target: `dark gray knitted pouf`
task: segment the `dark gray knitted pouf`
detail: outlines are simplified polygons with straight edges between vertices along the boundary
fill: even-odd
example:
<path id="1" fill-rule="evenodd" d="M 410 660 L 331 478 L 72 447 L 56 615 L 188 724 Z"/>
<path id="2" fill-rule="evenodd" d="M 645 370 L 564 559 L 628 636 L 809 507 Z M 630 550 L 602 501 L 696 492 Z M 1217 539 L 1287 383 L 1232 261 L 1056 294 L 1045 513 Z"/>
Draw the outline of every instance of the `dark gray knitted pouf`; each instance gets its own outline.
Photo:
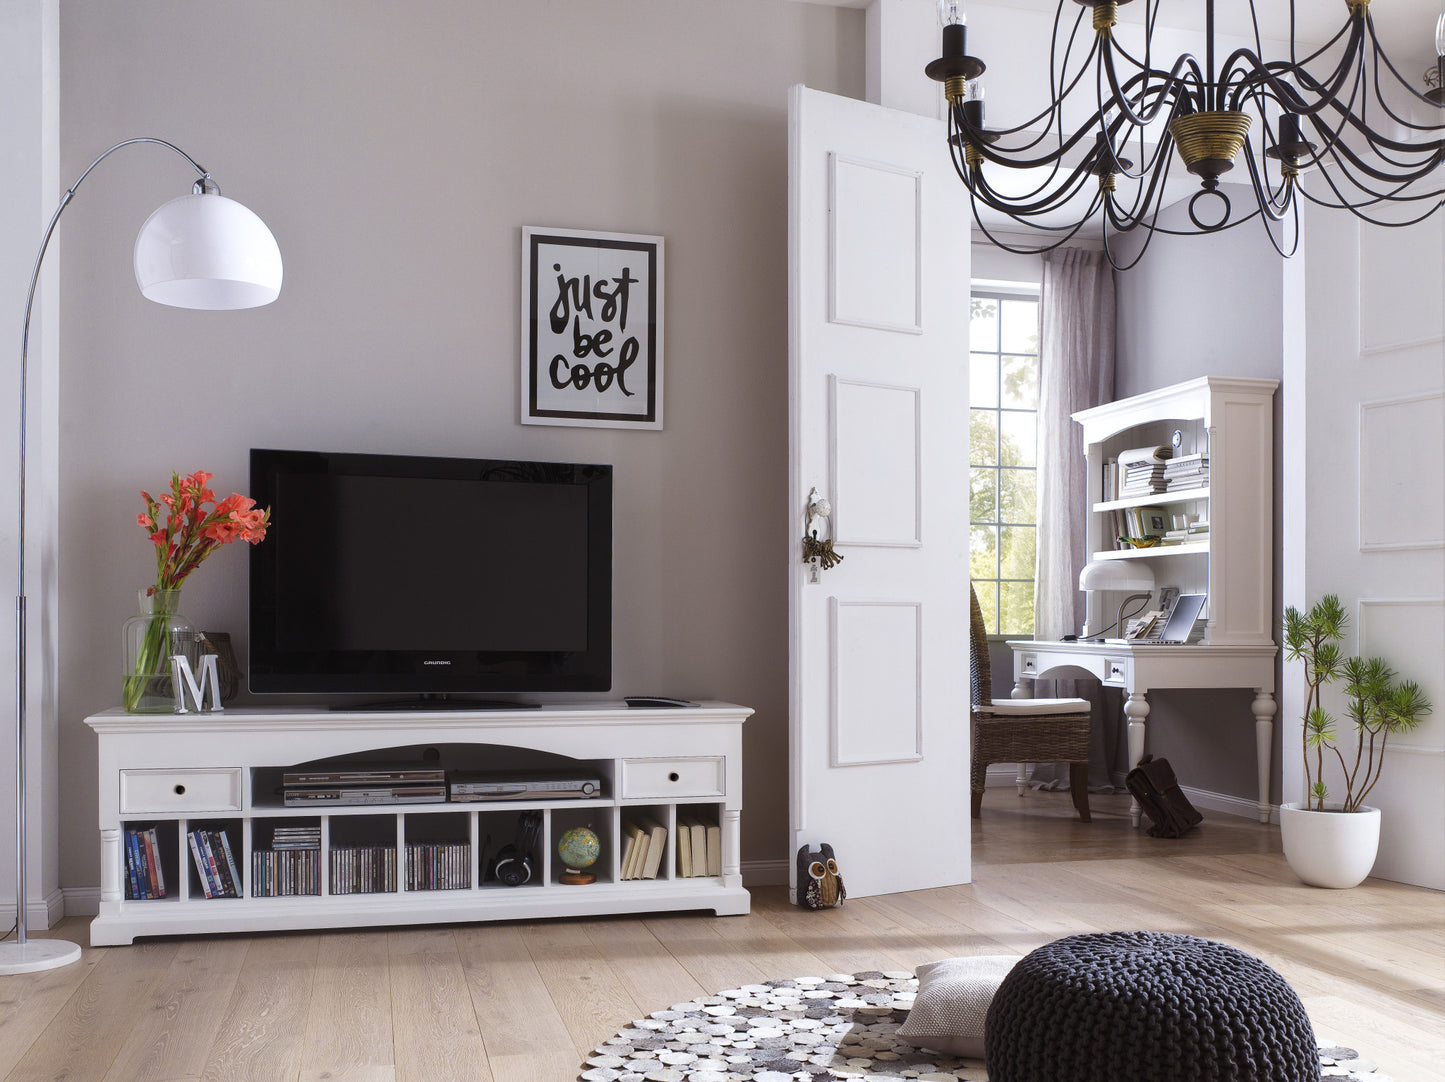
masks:
<path id="1" fill-rule="evenodd" d="M 1027 955 L 1003 980 L 986 1018 L 987 1069 L 991 1082 L 1319 1082 L 1320 1066 L 1311 1024 L 1296 994 L 1278 973 L 1246 952 L 1210 940 L 1177 934 L 1125 932 L 1079 935 L 1058 940 Z"/>

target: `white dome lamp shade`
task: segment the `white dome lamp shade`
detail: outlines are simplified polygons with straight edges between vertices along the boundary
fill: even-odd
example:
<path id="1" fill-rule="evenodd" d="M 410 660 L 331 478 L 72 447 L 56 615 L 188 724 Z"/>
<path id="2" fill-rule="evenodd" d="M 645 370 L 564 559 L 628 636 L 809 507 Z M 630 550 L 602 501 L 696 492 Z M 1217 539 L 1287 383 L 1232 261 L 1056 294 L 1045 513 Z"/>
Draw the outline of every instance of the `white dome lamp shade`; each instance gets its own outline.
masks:
<path id="1" fill-rule="evenodd" d="M 194 193 L 176 198 L 155 209 L 140 230 L 134 249 L 134 269 L 140 291 L 147 299 L 170 306 L 193 309 L 228 310 L 258 307 L 275 301 L 281 289 L 283 270 L 277 241 L 263 221 L 245 206 L 220 194 L 212 182 L 198 182 Z"/>
<path id="2" fill-rule="evenodd" d="M 1156 578 L 1148 566 L 1137 560 L 1095 560 L 1084 566 L 1079 576 L 1079 588 L 1085 592 L 1106 591 L 1133 591 L 1119 603 L 1114 624 L 1102 630 L 1106 633 L 1112 629 L 1119 637 L 1124 634 L 1124 610 L 1130 603 L 1151 598 Z M 1091 633 L 1085 628 L 1084 637 L 1096 637 L 1100 632 Z"/>

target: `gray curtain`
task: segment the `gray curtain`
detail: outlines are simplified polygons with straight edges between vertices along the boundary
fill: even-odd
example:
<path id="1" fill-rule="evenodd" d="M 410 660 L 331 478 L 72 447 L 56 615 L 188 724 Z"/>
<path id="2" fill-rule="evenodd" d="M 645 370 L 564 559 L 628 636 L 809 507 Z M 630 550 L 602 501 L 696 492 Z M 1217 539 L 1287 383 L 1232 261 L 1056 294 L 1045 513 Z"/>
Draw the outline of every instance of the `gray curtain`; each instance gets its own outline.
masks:
<path id="1" fill-rule="evenodd" d="M 1038 520 L 1035 637 L 1054 641 L 1066 634 L 1079 634 L 1084 620 L 1084 596 L 1077 586 L 1084 561 L 1087 487 L 1080 426 L 1070 418 L 1073 412 L 1113 401 L 1115 364 L 1115 296 L 1112 270 L 1102 251 L 1062 248 L 1043 254 L 1037 500 Z M 1076 696 L 1089 699 L 1094 707 L 1090 772 L 1090 787 L 1121 787 L 1127 763 L 1120 695 L 1089 680 L 1037 681 L 1039 696 Z M 1068 788 L 1068 772 L 1054 764 L 1043 764 L 1035 768 L 1034 780 L 1045 788 Z"/>

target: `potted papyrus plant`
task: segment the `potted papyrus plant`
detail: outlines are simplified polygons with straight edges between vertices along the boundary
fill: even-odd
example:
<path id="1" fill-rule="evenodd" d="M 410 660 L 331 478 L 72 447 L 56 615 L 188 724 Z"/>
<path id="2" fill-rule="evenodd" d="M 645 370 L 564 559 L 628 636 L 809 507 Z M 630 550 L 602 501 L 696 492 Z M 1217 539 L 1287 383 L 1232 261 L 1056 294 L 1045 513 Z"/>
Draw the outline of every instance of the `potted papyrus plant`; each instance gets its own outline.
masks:
<path id="1" fill-rule="evenodd" d="M 1286 659 L 1303 662 L 1306 689 L 1301 740 L 1305 789 L 1303 801 L 1281 805 L 1281 829 L 1286 858 L 1303 881 L 1315 886 L 1348 887 L 1359 884 L 1370 872 L 1378 850 L 1381 811 L 1364 803 L 1381 778 L 1389 736 L 1413 730 L 1432 709 L 1416 681 L 1398 679 L 1384 658 L 1346 657 L 1340 648 L 1349 620 L 1336 594 L 1324 596 L 1305 614 L 1291 606 L 1285 612 L 1283 632 Z M 1342 680 L 1348 718 L 1354 729 L 1354 740 L 1338 737 L 1337 720 L 1323 704 L 1325 688 Z M 1325 770 L 1338 764 L 1344 792 L 1341 801 L 1331 801 Z"/>

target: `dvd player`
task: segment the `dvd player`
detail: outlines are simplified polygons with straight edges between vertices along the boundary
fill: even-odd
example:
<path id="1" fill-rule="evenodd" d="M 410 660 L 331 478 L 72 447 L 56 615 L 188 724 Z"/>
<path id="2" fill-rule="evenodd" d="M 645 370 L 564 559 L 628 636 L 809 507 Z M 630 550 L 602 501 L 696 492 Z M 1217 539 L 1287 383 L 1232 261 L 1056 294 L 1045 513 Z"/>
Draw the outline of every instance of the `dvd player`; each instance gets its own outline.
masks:
<path id="1" fill-rule="evenodd" d="M 285 806 L 294 807 L 321 804 L 348 805 L 368 805 L 446 802 L 446 789 L 440 785 L 397 785 L 377 787 L 329 786 L 317 787 L 289 787 L 284 790 L 283 799 Z"/>
<path id="2" fill-rule="evenodd" d="M 448 783 L 450 801 L 466 801 L 521 800 L 530 799 L 581 799 L 598 796 L 601 792 L 601 780 L 595 776 L 577 777 L 538 776 L 511 774 L 455 774 Z"/>

